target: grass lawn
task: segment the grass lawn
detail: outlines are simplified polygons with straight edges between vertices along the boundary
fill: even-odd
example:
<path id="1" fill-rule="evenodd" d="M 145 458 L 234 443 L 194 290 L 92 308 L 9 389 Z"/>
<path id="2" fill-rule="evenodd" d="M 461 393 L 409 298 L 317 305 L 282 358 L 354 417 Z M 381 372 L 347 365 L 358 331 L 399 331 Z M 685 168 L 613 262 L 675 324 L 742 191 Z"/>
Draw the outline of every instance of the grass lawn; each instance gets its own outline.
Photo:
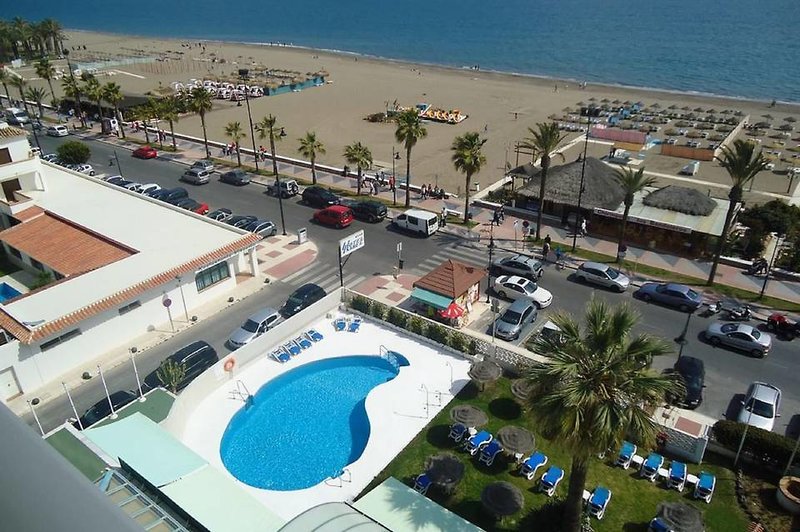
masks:
<path id="1" fill-rule="evenodd" d="M 694 505 L 703 511 L 707 531 L 745 530 L 748 521 L 735 500 L 734 472 L 712 461 L 699 465 L 689 464 L 689 473 L 697 475 L 701 469 L 713 472 L 717 477 L 716 491 L 711 504 L 693 500 L 693 489 L 688 488 L 682 493 L 665 489 L 661 483 L 654 484 L 638 477 L 638 471 L 610 466 L 616 456 L 608 456 L 602 460 L 598 458 L 591 465 L 586 488 L 591 491 L 598 483 L 610 488 L 613 495 L 603 520 L 591 519 L 595 531 L 646 531 L 648 522 L 655 515 L 657 504 L 662 501 L 682 501 Z M 551 499 L 535 490 L 535 486 L 544 471 L 540 469 L 533 482 L 516 474 L 511 458 L 497 459 L 492 467 L 488 468 L 462 450 L 454 451 L 466 464 L 466 474 L 451 496 L 447 497 L 433 487 L 427 494 L 430 498 L 487 531 L 526 530 L 558 530 L 558 523 L 554 523 L 547 504 Z M 510 392 L 511 380 L 502 379 L 496 383 L 487 385 L 485 391 L 479 392 L 470 384 L 425 428 L 365 490 L 367 492 L 391 475 L 411 486 L 413 478 L 422 471 L 426 457 L 445 451 L 454 450 L 455 446 L 448 438 L 450 407 L 466 402 L 480 408 L 489 415 L 490 421 L 485 428 L 494 434 L 504 425 L 517 425 L 537 433 L 524 410 Z M 482 511 L 480 500 L 481 490 L 489 483 L 500 480 L 514 483 L 524 494 L 525 504 L 521 512 L 496 522 Z M 567 475 L 559 485 L 555 498 L 566 498 L 571 458 L 555 444 L 536 434 L 537 449 L 549 457 L 548 465 L 563 467 Z M 647 454 L 641 448 L 637 454 Z"/>

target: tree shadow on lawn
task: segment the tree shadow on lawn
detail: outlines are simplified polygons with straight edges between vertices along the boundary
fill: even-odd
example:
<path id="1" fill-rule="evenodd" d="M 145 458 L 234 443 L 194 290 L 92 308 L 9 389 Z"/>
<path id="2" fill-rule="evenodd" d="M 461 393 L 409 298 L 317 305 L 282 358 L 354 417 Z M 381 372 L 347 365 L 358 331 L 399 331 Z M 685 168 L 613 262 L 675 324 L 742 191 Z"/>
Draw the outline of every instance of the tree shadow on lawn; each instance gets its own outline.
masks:
<path id="1" fill-rule="evenodd" d="M 428 430 L 426 436 L 426 441 L 433 446 L 440 449 L 454 449 L 460 446 L 460 444 L 455 442 L 448 437 L 450 432 L 450 425 L 435 425 Z"/>
<path id="2" fill-rule="evenodd" d="M 470 380 L 459 392 L 455 397 L 455 399 L 465 401 L 469 401 L 477 398 L 480 391 L 474 381 Z"/>
<path id="3" fill-rule="evenodd" d="M 504 420 L 512 420 L 517 419 L 520 417 L 522 410 L 519 404 L 515 401 L 509 398 L 502 397 L 492 400 L 489 404 L 489 412 L 495 417 Z"/>

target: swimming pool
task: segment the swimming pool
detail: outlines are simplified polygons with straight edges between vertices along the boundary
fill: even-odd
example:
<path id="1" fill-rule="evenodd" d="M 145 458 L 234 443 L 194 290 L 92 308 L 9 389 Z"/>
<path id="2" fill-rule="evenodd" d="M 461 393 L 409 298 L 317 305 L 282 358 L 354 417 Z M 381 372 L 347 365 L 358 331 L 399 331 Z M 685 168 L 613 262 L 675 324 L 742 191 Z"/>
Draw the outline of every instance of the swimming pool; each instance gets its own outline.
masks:
<path id="1" fill-rule="evenodd" d="M 21 293 L 10 285 L 4 282 L 0 282 L 0 302 L 3 302 L 21 295 Z"/>
<path id="2" fill-rule="evenodd" d="M 224 465 L 235 478 L 253 487 L 281 491 L 304 489 L 336 476 L 347 466 L 359 458 L 366 447 L 370 434 L 370 424 L 365 408 L 365 399 L 372 389 L 395 378 L 401 367 L 409 364 L 402 355 L 390 352 L 388 357 L 360 355 L 331 358 L 306 364 L 276 377 L 262 386 L 249 402 L 233 416 L 223 434 L 220 446 L 220 456 Z"/>

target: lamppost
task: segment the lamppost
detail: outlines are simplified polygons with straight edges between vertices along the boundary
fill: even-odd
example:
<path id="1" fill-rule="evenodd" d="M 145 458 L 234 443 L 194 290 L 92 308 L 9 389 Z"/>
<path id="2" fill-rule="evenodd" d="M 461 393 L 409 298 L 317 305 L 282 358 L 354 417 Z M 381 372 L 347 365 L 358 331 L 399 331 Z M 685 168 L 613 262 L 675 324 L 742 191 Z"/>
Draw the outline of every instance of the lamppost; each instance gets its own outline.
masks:
<path id="1" fill-rule="evenodd" d="M 572 247 L 572 252 L 576 252 L 576 245 L 579 228 L 578 223 L 579 223 L 578 218 L 581 212 L 582 196 L 585 189 L 585 172 L 588 144 L 589 137 L 592 121 L 589 115 L 592 110 L 587 109 L 586 115 L 587 117 L 587 126 L 586 135 L 584 141 L 584 147 L 582 161 L 580 185 L 577 206 L 577 211 L 575 219 L 575 224 Z M 582 115 L 584 114 L 582 110 Z"/>
<path id="2" fill-rule="evenodd" d="M 768 265 L 764 280 L 762 286 L 759 296 L 759 300 L 764 296 L 770 275 L 779 250 L 782 244 L 783 235 L 776 235 L 777 239 L 772 255 L 771 259 Z"/>
<path id="3" fill-rule="evenodd" d="M 693 312 L 687 313 L 687 318 L 682 331 L 680 335 L 673 340 L 679 345 L 678 359 L 681 359 L 683 349 L 686 344 L 688 344 L 688 340 L 686 338 L 690 321 L 692 316 L 693 316 Z"/>
<path id="4" fill-rule="evenodd" d="M 280 177 L 277 166 L 277 162 L 275 150 L 275 138 L 276 118 L 270 115 L 269 130 L 269 134 L 271 153 L 272 156 L 276 181 L 276 185 L 278 192 L 279 207 L 281 219 L 282 233 L 285 237 L 286 235 L 284 211 L 282 201 L 283 194 L 282 191 Z M 284 127 L 281 127 L 278 135 L 281 139 L 287 136 Z"/>
<path id="5" fill-rule="evenodd" d="M 81 123 L 82 127 L 86 127 L 83 115 L 81 102 L 80 97 L 80 92 L 78 88 L 74 77 L 74 73 L 71 64 L 69 60 L 69 50 L 64 49 L 63 53 L 66 59 L 72 85 L 76 89 L 75 96 L 76 112 Z"/>
<path id="6" fill-rule="evenodd" d="M 393 199 L 393 205 L 396 206 L 396 191 L 397 187 L 396 186 L 395 165 L 395 161 L 400 159 L 400 153 L 395 150 L 394 146 L 392 146 L 392 181 L 393 187 L 392 185 Z"/>
<path id="7" fill-rule="evenodd" d="M 239 78 L 244 82 L 245 89 L 244 91 L 249 123 L 254 157 L 256 174 L 259 172 L 258 163 L 258 153 L 256 150 L 253 122 L 249 102 L 249 91 L 246 82 L 248 80 L 249 70 L 247 69 L 238 69 Z"/>
<path id="8" fill-rule="evenodd" d="M 490 241 L 488 245 L 488 255 L 489 259 L 488 270 L 488 275 L 486 293 L 486 302 L 490 304 L 490 290 L 492 283 L 491 281 L 492 277 L 493 254 L 495 246 L 493 238 L 493 232 L 494 222 L 490 226 Z"/>

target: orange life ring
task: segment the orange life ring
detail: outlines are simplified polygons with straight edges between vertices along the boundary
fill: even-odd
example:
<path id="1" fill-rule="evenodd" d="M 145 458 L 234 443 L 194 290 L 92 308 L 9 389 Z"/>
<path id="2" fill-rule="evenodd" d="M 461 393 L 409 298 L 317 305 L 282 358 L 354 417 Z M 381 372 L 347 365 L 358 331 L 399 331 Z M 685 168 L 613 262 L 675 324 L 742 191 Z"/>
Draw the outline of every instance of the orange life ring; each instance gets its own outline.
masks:
<path id="1" fill-rule="evenodd" d="M 233 369 L 236 363 L 235 359 L 232 357 L 225 361 L 223 368 L 227 372 L 231 372 Z"/>

